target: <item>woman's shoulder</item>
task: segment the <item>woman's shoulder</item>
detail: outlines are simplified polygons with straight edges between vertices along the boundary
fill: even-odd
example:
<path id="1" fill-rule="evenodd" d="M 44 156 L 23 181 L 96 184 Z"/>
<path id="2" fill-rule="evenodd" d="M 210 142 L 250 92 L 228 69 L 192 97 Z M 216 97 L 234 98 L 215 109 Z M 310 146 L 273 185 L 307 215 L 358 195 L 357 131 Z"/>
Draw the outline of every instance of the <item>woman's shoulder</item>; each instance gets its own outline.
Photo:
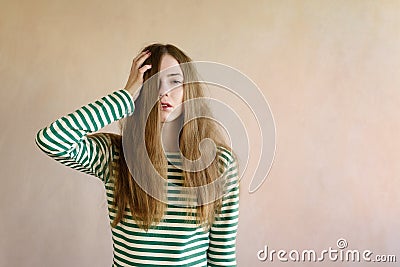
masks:
<path id="1" fill-rule="evenodd" d="M 234 163 L 236 162 L 236 158 L 235 154 L 232 149 L 222 146 L 218 145 L 217 148 L 219 158 L 222 162 L 224 166 L 224 167 L 228 167 Z"/>
<path id="2" fill-rule="evenodd" d="M 222 180 L 224 183 L 224 194 L 227 194 L 229 192 L 235 193 L 238 189 L 240 177 L 239 179 L 239 168 L 237 159 L 236 155 L 232 149 L 222 146 L 217 146 L 217 148 L 219 152 L 219 156 L 220 160 L 219 159 L 220 166 L 223 168 L 221 169 L 224 179 Z"/>

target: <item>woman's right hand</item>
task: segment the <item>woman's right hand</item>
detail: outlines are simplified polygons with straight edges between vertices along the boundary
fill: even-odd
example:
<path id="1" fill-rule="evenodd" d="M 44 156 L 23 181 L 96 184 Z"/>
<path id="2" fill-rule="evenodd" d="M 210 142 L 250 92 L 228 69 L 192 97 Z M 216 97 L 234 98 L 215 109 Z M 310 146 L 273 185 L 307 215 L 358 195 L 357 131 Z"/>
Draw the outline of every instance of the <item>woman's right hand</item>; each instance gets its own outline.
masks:
<path id="1" fill-rule="evenodd" d="M 128 80 L 124 89 L 125 89 L 130 92 L 133 97 L 134 101 L 136 100 L 139 95 L 143 82 L 143 76 L 146 71 L 152 67 L 151 65 L 146 65 L 142 66 L 142 65 L 147 58 L 151 55 L 151 51 L 144 51 L 140 53 L 133 59 L 133 61 L 130 73 Z"/>

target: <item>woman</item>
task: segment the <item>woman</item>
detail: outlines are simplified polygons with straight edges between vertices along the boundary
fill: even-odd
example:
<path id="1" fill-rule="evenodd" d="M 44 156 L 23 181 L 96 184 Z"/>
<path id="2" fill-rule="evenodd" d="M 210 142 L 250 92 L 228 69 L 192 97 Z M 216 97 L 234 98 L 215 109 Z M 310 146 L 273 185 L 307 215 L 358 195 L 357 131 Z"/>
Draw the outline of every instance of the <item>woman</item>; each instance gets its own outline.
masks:
<path id="1" fill-rule="evenodd" d="M 65 165 L 100 178 L 105 183 L 114 248 L 114 266 L 236 266 L 235 244 L 238 220 L 239 191 L 237 161 L 233 152 L 226 143 L 214 120 L 210 119 L 211 113 L 204 99 L 201 84 L 196 82 L 196 72 L 189 57 L 173 45 L 154 44 L 145 48 L 133 61 L 130 76 L 124 89 L 120 89 L 57 120 L 38 132 L 35 140 L 39 148 L 47 154 Z M 94 133 L 108 124 L 124 118 L 122 136 L 109 133 Z M 193 171 L 194 161 L 211 154 L 216 155 L 212 160 Z M 210 147 L 199 150 L 201 141 L 207 138 L 213 140 L 216 149 L 213 154 Z M 167 187 L 160 186 L 164 180 Z M 167 198 L 161 198 L 163 191 Z"/>

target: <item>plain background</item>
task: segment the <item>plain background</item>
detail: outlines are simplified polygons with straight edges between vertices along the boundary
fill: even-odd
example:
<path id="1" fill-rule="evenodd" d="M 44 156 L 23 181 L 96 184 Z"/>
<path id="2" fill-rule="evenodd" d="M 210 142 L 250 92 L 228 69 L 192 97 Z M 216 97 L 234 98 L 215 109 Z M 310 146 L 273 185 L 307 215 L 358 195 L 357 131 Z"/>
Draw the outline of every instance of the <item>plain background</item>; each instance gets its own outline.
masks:
<path id="1" fill-rule="evenodd" d="M 349 249 L 368 249 L 377 254 L 395 254 L 400 262 L 400 196 L 397 191 L 400 187 L 400 123 L 400 1 L 337 0 L 333 1 L 154 1 L 36 1 L 2 0 L 0 11 L 0 114 L 2 126 L 0 137 L 1 156 L 0 223 L 0 266 L 110 266 L 112 259 L 112 244 L 108 223 L 104 187 L 97 179 L 65 167 L 39 151 L 34 142 L 36 132 L 51 122 L 83 105 L 124 86 L 128 75 L 132 59 L 141 48 L 152 42 L 172 43 L 183 49 L 194 59 L 220 62 L 236 68 L 248 76 L 260 87 L 269 103 L 275 119 L 277 135 L 277 149 L 274 163 L 267 180 L 256 193 L 250 194 L 244 189 L 241 194 L 240 219 L 237 243 L 238 266 L 314 266 L 308 263 L 259 262 L 256 253 L 266 245 L 272 250 L 334 249 L 339 238 L 347 239 Z M 316 266 L 360 266 L 364 264 L 332 262 L 326 260 Z M 246 189 L 249 181 L 244 179 L 242 185 Z M 397 266 L 387 263 L 378 266 Z"/>

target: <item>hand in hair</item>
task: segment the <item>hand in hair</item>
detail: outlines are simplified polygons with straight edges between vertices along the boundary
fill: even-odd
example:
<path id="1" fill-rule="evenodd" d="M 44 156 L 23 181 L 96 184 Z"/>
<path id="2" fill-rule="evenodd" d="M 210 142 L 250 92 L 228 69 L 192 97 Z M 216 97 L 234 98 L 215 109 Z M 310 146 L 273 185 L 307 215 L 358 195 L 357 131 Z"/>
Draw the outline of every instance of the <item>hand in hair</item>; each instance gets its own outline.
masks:
<path id="1" fill-rule="evenodd" d="M 143 82 L 143 76 L 146 71 L 152 67 L 151 65 L 146 65 L 142 66 L 142 65 L 146 59 L 150 56 L 151 52 L 149 51 L 143 51 L 137 55 L 133 60 L 133 61 L 129 77 L 126 85 L 124 89 L 125 89 L 131 93 L 135 101 L 139 95 Z"/>

